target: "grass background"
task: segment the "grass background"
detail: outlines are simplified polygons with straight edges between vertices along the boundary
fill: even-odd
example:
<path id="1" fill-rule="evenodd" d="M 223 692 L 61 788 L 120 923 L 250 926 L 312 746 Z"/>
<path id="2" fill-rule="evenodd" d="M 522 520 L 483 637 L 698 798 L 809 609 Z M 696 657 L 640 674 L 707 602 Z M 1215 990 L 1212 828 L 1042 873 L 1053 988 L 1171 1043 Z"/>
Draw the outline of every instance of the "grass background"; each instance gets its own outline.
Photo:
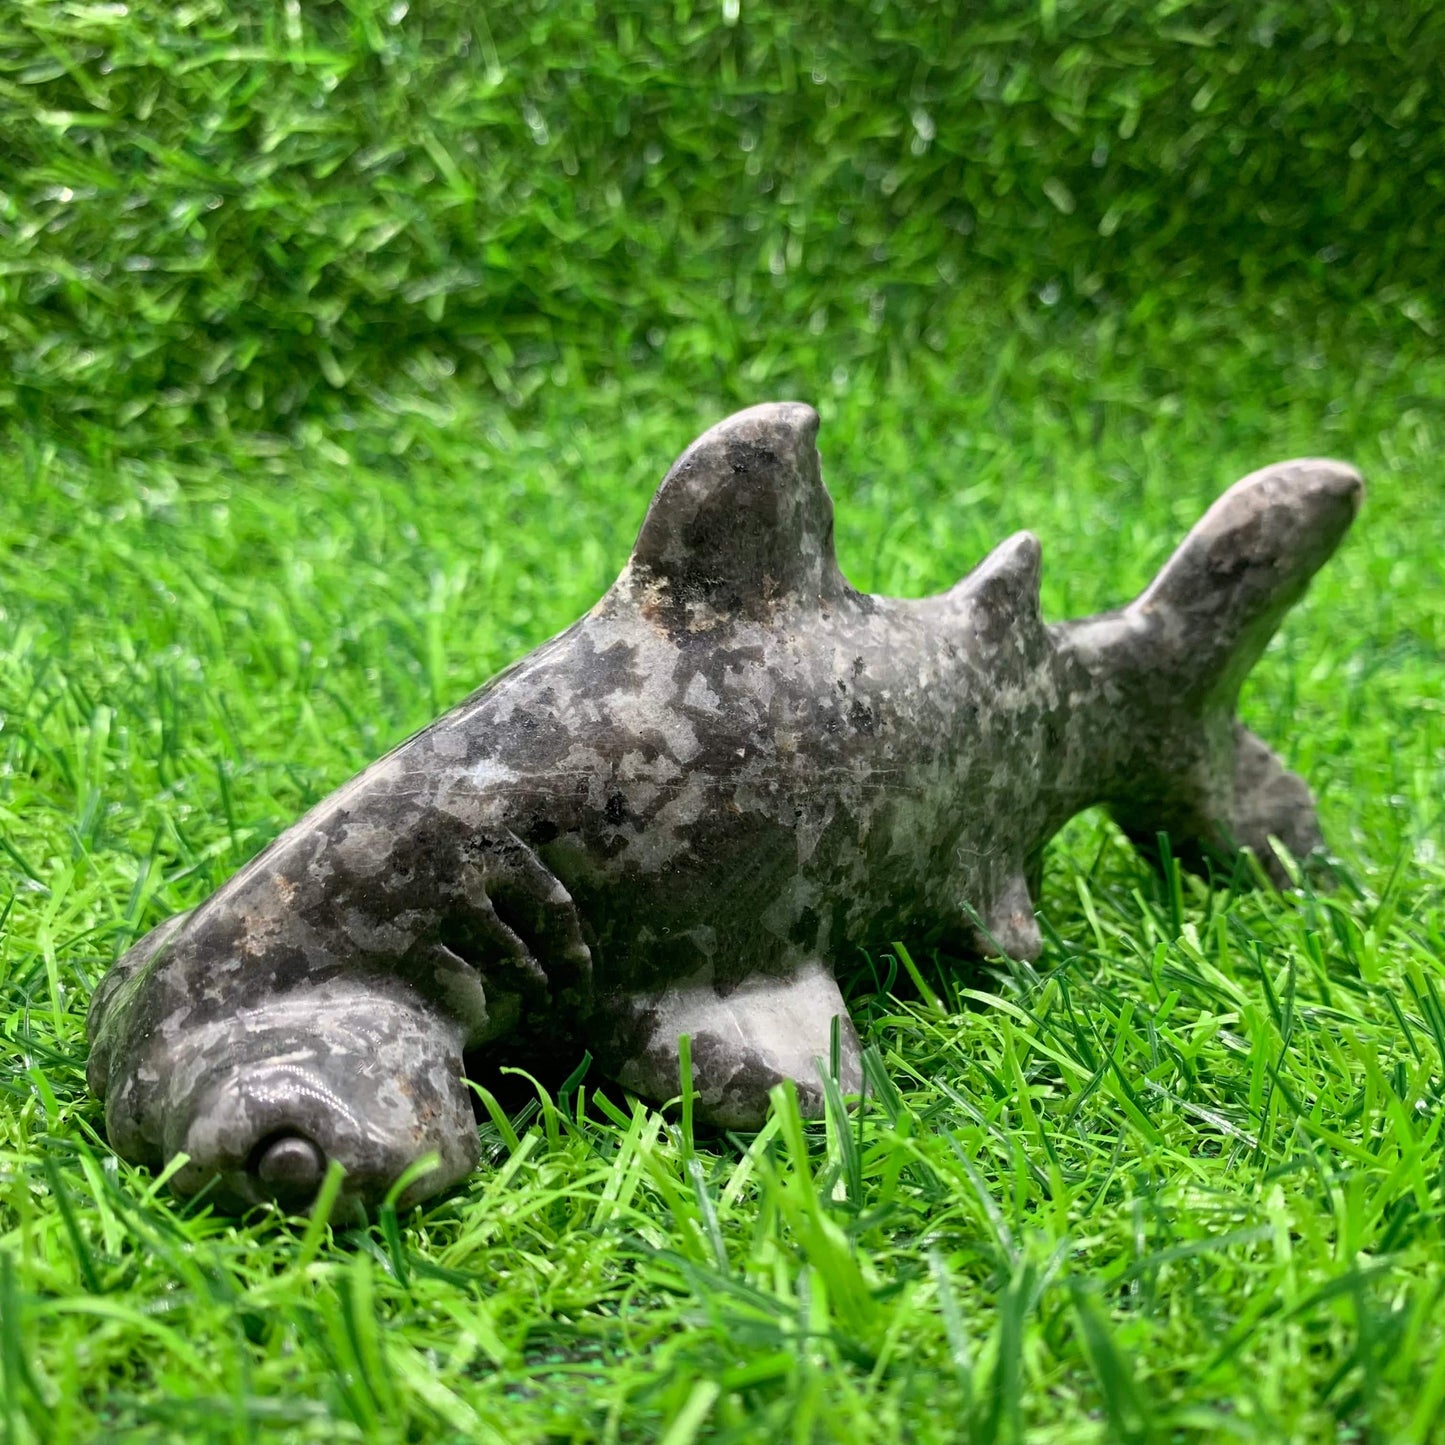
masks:
<path id="1" fill-rule="evenodd" d="M 7 1440 L 1409 1440 L 1437 1440 L 1445 1388 L 1445 1155 L 1439 1136 L 1445 1065 L 1445 702 L 1439 548 L 1445 362 L 1438 344 L 1445 20 L 1427 4 L 857 6 L 387 3 L 18 3 L 0 15 L 0 919 L 0 1430 Z M 870 1103 L 806 1126 L 785 1105 L 756 1139 L 698 1139 L 596 1080 L 484 1130 L 487 1162 L 464 1191 L 417 1214 L 335 1237 L 303 1222 L 190 1213 L 108 1154 L 83 1082 L 85 1000 L 105 965 L 160 916 L 198 901 L 312 801 L 588 606 L 620 567 L 652 489 L 677 450 L 732 406 L 784 394 L 815 401 L 844 569 L 857 586 L 912 595 L 947 585 L 1018 525 L 1044 537 L 1046 615 L 1075 615 L 1128 598 L 1228 480 L 1277 456 L 1328 452 L 1361 465 L 1372 489 L 1355 532 L 1261 663 L 1243 712 L 1312 782 L 1346 882 L 1334 894 L 1244 895 L 1150 873 L 1102 819 L 1079 819 L 1050 853 L 1041 967 L 953 972 L 920 955 L 921 995 L 891 953 L 840 960 L 870 1053 Z"/>

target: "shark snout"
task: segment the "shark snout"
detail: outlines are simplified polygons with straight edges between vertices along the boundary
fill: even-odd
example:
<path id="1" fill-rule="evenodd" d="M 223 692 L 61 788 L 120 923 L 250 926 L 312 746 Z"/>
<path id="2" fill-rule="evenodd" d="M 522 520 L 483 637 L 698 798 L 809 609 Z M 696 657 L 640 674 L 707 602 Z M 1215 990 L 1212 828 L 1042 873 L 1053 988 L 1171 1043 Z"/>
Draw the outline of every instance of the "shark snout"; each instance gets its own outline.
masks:
<path id="1" fill-rule="evenodd" d="M 419 1098 L 428 1091 L 417 1079 L 379 1078 L 358 1055 L 321 1046 L 228 1069 L 201 1093 L 174 1150 L 188 1157 L 172 1181 L 179 1193 L 196 1193 L 209 1187 L 232 1208 L 274 1202 L 294 1213 L 311 1208 L 331 1165 L 340 1165 L 344 1195 L 369 1207 L 379 1204 L 406 1170 L 429 1155 L 454 1156 L 461 1141 L 435 1127 L 449 1113 L 446 1095 Z M 455 1121 L 474 1133 L 469 1109 L 465 1120 Z M 446 1181 L 429 1180 L 427 1194 Z"/>
<path id="2" fill-rule="evenodd" d="M 250 1162 L 256 1181 L 262 1189 L 283 1204 L 308 1207 L 314 1202 L 327 1173 L 328 1163 L 325 1151 L 304 1134 L 285 1132 L 266 1140 L 258 1148 Z"/>
<path id="3" fill-rule="evenodd" d="M 231 1210 L 273 1203 L 292 1213 L 311 1209 L 332 1166 L 341 1167 L 340 1201 L 372 1211 L 410 1170 L 414 1173 L 398 1202 L 407 1206 L 446 1188 L 470 1172 L 477 1160 L 476 1127 L 462 1073 L 460 1043 L 452 1026 L 415 1003 L 367 992 L 339 998 L 332 992 L 284 998 L 206 1026 L 178 1046 L 167 1074 L 173 1085 L 154 1098 L 154 1123 L 165 1157 L 187 1156 L 170 1181 L 177 1194 L 204 1195 Z"/>

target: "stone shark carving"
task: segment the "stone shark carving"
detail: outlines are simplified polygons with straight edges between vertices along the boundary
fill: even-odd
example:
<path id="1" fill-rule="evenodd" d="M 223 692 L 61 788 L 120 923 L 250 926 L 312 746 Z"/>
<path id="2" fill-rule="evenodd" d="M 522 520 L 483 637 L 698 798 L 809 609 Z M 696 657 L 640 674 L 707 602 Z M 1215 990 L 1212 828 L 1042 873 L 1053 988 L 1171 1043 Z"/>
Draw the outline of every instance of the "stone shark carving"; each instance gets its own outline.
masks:
<path id="1" fill-rule="evenodd" d="M 1248 847 L 1277 882 L 1287 877 L 1271 839 L 1303 858 L 1322 845 L 1310 792 L 1233 714 L 1241 684 L 1285 613 L 1344 535 L 1362 496 L 1359 475 L 1337 461 L 1288 461 L 1248 476 L 1219 498 L 1141 597 L 1119 611 L 1047 627 L 1039 614 L 1040 543 L 1020 532 L 946 594 L 910 601 L 859 594 L 839 572 L 809 406 L 783 402 L 744 410 L 702 435 L 665 476 L 622 575 L 590 613 L 350 781 L 273 842 L 197 909 L 161 924 L 115 964 L 92 1000 L 89 1077 L 117 1152 L 152 1168 L 185 1151 L 172 1186 L 184 1195 L 211 1185 L 225 1207 L 310 1204 L 330 1159 L 345 1165 L 345 1194 L 372 1204 L 422 1155 L 439 1161 L 404 1197 L 411 1203 L 464 1178 L 479 1155 L 463 1055 L 499 1053 L 524 1062 L 593 1054 L 605 1075 L 655 1102 L 679 1093 L 679 1036 L 689 1034 L 699 1115 L 726 1127 L 758 1127 L 775 1083 L 792 1078 L 805 1111 L 822 1108 L 818 1068 L 840 1020 L 842 1090 L 860 1088 L 859 1044 L 831 969 L 848 946 L 914 937 L 964 952 L 1034 958 L 1041 949 L 1033 908 L 1045 842 L 1079 810 L 1101 803 L 1147 849 L 1166 830 L 1176 854 L 1196 869 Z"/>

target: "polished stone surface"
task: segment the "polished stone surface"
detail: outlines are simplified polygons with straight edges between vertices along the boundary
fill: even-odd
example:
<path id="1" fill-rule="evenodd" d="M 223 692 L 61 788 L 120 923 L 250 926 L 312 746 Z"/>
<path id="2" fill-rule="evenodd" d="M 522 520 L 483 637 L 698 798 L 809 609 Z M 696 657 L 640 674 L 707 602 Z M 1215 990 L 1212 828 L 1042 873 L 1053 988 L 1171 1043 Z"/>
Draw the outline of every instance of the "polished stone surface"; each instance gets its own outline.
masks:
<path id="1" fill-rule="evenodd" d="M 1100 803 L 1151 853 L 1159 830 L 1191 867 L 1250 846 L 1272 876 L 1286 878 L 1270 837 L 1301 858 L 1321 845 L 1309 789 L 1233 716 L 1239 687 L 1283 616 L 1346 532 L 1362 495 L 1359 476 L 1337 461 L 1288 461 L 1244 478 L 1215 503 L 1143 596 L 1117 612 L 1047 627 L 1039 611 L 1039 542 L 1021 532 L 944 595 L 909 601 L 857 593 L 838 571 L 810 407 L 780 402 L 733 415 L 692 444 L 662 482 L 624 572 L 591 612 L 323 801 L 193 912 L 163 923 L 114 965 L 92 1003 L 90 1078 L 118 1153 L 155 1167 L 184 1149 L 179 1191 L 212 1185 L 223 1204 L 305 1203 L 330 1159 L 345 1165 L 348 1197 L 374 1203 L 409 1163 L 432 1151 L 439 1162 L 406 1196 L 419 1199 L 464 1177 L 478 1156 L 462 1055 L 503 1049 L 518 1061 L 592 1052 L 604 1074 L 657 1102 L 678 1094 L 678 1035 L 690 1034 L 699 1115 L 733 1128 L 759 1125 L 771 1085 L 792 1077 L 805 1110 L 821 1109 L 818 1069 L 839 1018 L 843 1091 L 860 1088 L 859 1047 L 831 969 L 853 946 L 930 939 L 957 951 L 1034 957 L 1041 947 L 1033 907 L 1043 845 L 1078 810 Z"/>

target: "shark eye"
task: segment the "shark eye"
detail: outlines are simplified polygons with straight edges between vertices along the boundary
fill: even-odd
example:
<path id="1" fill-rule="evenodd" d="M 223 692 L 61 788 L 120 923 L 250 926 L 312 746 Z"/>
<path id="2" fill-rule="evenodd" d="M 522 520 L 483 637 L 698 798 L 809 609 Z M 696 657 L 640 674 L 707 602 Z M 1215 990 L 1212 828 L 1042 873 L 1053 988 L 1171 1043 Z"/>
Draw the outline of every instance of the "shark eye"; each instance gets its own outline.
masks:
<path id="1" fill-rule="evenodd" d="M 251 1171 L 282 1207 L 300 1209 L 313 1201 L 325 1174 L 326 1162 L 320 1147 L 302 1135 L 289 1133 L 272 1136 L 262 1142 L 252 1156 Z"/>

